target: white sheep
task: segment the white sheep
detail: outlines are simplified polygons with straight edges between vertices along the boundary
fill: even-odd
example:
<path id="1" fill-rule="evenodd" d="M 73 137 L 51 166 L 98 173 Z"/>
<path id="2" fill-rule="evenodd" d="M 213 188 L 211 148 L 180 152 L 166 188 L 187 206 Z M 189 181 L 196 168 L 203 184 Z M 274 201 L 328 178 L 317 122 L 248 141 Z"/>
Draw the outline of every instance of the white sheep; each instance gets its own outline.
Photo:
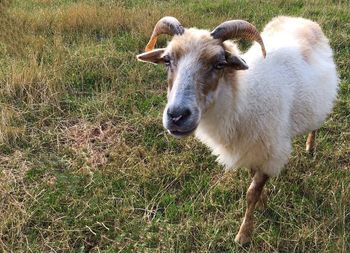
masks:
<path id="1" fill-rule="evenodd" d="M 290 17 L 276 17 L 265 28 L 261 36 L 254 26 L 243 20 L 233 20 L 224 22 L 211 32 L 194 28 L 184 29 L 176 18 L 164 17 L 156 25 L 149 43 L 146 48 L 146 52 L 137 56 L 140 61 L 166 64 L 168 72 L 168 101 L 163 116 L 163 125 L 174 136 L 185 136 L 194 132 L 196 137 L 212 149 L 219 162 L 228 168 L 247 167 L 253 172 L 253 180 L 247 192 L 247 209 L 239 231 L 235 238 L 236 242 L 243 244 L 249 241 L 253 230 L 253 211 L 262 194 L 263 188 L 269 177 L 278 175 L 286 163 L 291 152 L 291 141 L 294 136 L 310 132 L 307 142 L 307 150 L 313 150 L 315 133 L 332 109 L 337 93 L 338 79 L 331 49 L 328 41 L 318 24 L 307 19 Z M 227 39 L 243 38 L 257 41 L 246 53 L 241 54 L 235 43 Z M 167 47 L 153 50 L 159 34 L 175 35 Z"/>

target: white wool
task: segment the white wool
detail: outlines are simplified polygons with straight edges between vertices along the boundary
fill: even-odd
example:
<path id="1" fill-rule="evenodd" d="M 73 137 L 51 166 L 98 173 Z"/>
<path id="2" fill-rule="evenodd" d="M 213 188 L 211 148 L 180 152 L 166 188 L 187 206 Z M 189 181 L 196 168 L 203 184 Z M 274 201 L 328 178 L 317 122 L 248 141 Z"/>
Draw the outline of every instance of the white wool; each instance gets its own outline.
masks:
<path id="1" fill-rule="evenodd" d="M 256 42 L 242 57 L 250 68 L 244 71 L 237 71 L 236 81 L 221 79 L 216 92 L 216 101 L 203 115 L 195 134 L 197 138 L 210 147 L 218 157 L 218 161 L 228 169 L 243 167 L 251 168 L 261 171 L 270 176 L 277 176 L 287 162 L 291 151 L 291 141 L 294 136 L 318 129 L 332 109 L 337 93 L 338 79 L 331 49 L 326 38 L 322 35 L 322 41 L 312 47 L 308 60 L 302 55 L 300 37 L 297 33 L 303 22 L 312 22 L 299 18 L 288 18 L 284 17 L 277 31 L 267 29 L 261 35 L 266 46 L 267 56 L 265 60 L 262 56 L 260 47 Z"/>

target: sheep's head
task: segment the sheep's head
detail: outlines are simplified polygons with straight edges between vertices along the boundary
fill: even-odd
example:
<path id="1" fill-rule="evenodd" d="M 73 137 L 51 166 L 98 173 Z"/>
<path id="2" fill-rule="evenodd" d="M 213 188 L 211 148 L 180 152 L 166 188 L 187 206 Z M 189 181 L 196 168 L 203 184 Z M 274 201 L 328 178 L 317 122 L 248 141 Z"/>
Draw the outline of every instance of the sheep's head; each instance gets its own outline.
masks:
<path id="1" fill-rule="evenodd" d="M 238 70 L 246 70 L 248 67 L 242 58 L 241 59 L 236 48 L 230 44 L 224 43 L 227 39 L 240 38 L 255 40 L 260 44 L 264 55 L 266 54 L 263 42 L 256 28 L 248 22 L 240 20 L 233 20 L 222 23 L 211 32 L 194 28 L 184 29 L 181 25 L 178 20 L 172 17 L 164 17 L 156 24 L 150 40 L 145 49 L 146 52 L 137 56 L 138 60 L 158 64 L 164 64 L 168 72 L 168 102 L 163 114 L 163 125 L 172 135 L 179 136 L 183 136 L 191 134 L 199 124 L 202 114 L 216 99 L 215 92 L 221 78 L 227 73 L 233 73 Z M 166 48 L 157 49 L 153 49 L 156 43 L 157 36 L 161 34 L 175 35 Z"/>

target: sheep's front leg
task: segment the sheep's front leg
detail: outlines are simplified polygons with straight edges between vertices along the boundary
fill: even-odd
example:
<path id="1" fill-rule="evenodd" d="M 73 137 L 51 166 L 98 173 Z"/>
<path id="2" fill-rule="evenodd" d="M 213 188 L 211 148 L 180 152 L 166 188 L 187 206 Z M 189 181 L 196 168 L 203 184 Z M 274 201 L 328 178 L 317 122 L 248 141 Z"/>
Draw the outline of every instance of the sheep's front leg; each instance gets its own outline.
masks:
<path id="1" fill-rule="evenodd" d="M 268 179 L 268 176 L 260 172 L 256 172 L 253 177 L 253 179 L 248 190 L 246 195 L 247 201 L 247 207 L 243 221 L 241 225 L 238 233 L 235 238 L 235 241 L 240 244 L 244 244 L 248 242 L 249 242 L 250 239 L 253 231 L 253 222 L 254 210 L 256 205 L 260 198 L 264 186 Z"/>
<path id="2" fill-rule="evenodd" d="M 265 189 L 263 188 L 259 198 L 258 202 L 257 202 L 255 207 L 258 209 L 262 210 L 266 208 L 267 204 L 267 194 Z M 250 173 L 252 180 L 255 174 L 255 170 L 251 168 Z"/>

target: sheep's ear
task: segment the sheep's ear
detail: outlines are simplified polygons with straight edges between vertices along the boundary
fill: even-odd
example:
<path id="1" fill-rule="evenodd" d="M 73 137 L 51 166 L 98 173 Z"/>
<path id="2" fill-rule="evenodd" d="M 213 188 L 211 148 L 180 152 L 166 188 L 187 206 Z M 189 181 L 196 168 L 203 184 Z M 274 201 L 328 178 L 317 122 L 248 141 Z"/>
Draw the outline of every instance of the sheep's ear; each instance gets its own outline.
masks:
<path id="1" fill-rule="evenodd" d="M 160 48 L 162 49 L 157 49 L 147 52 L 137 55 L 137 59 L 140 61 L 145 62 L 149 62 L 155 64 L 159 64 L 164 63 L 164 58 L 163 60 L 162 56 L 165 50 L 164 48 Z"/>
<path id="2" fill-rule="evenodd" d="M 249 68 L 245 61 L 240 57 L 231 53 L 226 51 L 226 56 L 227 66 L 228 66 L 232 67 L 237 70 L 247 70 Z"/>

